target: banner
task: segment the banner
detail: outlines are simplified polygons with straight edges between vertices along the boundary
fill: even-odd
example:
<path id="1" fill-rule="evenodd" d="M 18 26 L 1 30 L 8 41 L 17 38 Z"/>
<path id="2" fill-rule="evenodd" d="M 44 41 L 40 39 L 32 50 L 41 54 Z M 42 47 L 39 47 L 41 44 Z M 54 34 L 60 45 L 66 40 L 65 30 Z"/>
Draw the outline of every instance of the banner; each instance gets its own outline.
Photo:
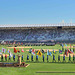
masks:
<path id="1" fill-rule="evenodd" d="M 2 48 L 2 52 L 5 53 L 6 49 Z"/>
<path id="2" fill-rule="evenodd" d="M 14 47 L 14 53 L 17 53 L 17 51 Z"/>
<path id="3" fill-rule="evenodd" d="M 42 56 L 42 52 L 39 50 L 37 54 L 37 55 Z"/>
<path id="4" fill-rule="evenodd" d="M 24 52 L 23 48 L 22 50 L 21 48 L 21 52 Z"/>
<path id="5" fill-rule="evenodd" d="M 35 52 L 33 48 L 32 53 L 34 56 L 35 54 Z"/>

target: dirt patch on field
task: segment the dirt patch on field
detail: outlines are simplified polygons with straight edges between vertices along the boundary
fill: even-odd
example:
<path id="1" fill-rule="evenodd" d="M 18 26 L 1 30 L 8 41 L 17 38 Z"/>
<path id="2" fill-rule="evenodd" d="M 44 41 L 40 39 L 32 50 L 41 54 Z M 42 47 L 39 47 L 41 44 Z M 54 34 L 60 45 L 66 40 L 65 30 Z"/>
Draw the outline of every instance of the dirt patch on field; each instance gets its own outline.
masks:
<path id="1" fill-rule="evenodd" d="M 31 64 L 27 64 L 26 67 L 27 67 Z"/>
<path id="2" fill-rule="evenodd" d="M 70 46 L 66 46 L 68 47 L 64 46 L 64 48 L 68 48 L 66 47 L 70 48 L 70 47 Z M 73 47 L 72 45 L 71 48 L 73 48 Z"/>
<path id="3" fill-rule="evenodd" d="M 5 57 L 5 54 L 1 54 L 4 56 L 2 57 Z M 7 53 L 6 55 L 9 56 Z M 1 58 L 1 55 L 0 56 Z"/>
<path id="4" fill-rule="evenodd" d="M 26 64 L 23 66 L 24 65 L 16 66 L 10 66 L 13 67 L 28 67 L 29 65 L 30 64 Z"/>
<path id="5" fill-rule="evenodd" d="M 46 50 L 53 51 L 53 49 L 52 49 L 43 49 L 46 53 L 48 51 Z M 41 50 L 41 49 L 33 49 L 36 51 Z M 60 51 L 58 49 L 54 49 L 56 51 Z M 25 50 L 28 51 L 30 50 Z"/>
<path id="6" fill-rule="evenodd" d="M 75 55 L 75 54 L 71 54 L 70 54 L 72 58 L 73 56 L 74 55 Z M 64 57 L 69 57 L 69 53 L 68 56 L 64 55 L 66 56 Z M 60 56 L 63 56 L 63 54 L 60 54 Z"/>
<path id="7" fill-rule="evenodd" d="M 31 47 L 6 47 L 8 48 L 12 48 L 10 49 L 15 48 L 33 48 Z"/>

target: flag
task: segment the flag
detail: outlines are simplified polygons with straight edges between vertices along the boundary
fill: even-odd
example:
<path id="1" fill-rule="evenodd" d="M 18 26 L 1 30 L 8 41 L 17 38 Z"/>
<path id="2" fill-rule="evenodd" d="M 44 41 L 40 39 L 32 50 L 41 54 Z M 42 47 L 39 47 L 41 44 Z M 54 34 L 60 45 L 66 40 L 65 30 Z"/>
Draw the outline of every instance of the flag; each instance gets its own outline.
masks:
<path id="1" fill-rule="evenodd" d="M 24 52 L 23 48 L 22 50 L 21 48 L 21 52 Z"/>
<path id="2" fill-rule="evenodd" d="M 66 48 L 67 46 L 67 44 L 65 43 Z"/>
<path id="3" fill-rule="evenodd" d="M 45 50 L 41 49 L 41 52 L 44 53 L 44 51 Z"/>
<path id="4" fill-rule="evenodd" d="M 56 51 L 53 52 L 56 53 Z"/>
<path id="5" fill-rule="evenodd" d="M 57 53 L 56 52 L 53 48 L 53 53 Z"/>
<path id="6" fill-rule="evenodd" d="M 35 50 L 36 55 L 38 52 L 38 50 Z"/>
<path id="7" fill-rule="evenodd" d="M 11 58 L 13 55 L 11 52 L 10 54 Z"/>
<path id="8" fill-rule="evenodd" d="M 10 52 L 9 48 L 7 52 L 10 53 Z"/>
<path id="9" fill-rule="evenodd" d="M 34 52 L 34 49 L 31 51 Z"/>
<path id="10" fill-rule="evenodd" d="M 70 43 L 70 47 L 71 49 L 71 45 Z"/>
<path id="11" fill-rule="evenodd" d="M 73 50 L 71 49 L 72 54 L 73 52 Z"/>
<path id="12" fill-rule="evenodd" d="M 35 52 L 32 52 L 33 55 L 35 55 Z"/>
<path id="13" fill-rule="evenodd" d="M 49 55 L 49 50 L 47 50 L 47 55 Z"/>
<path id="14" fill-rule="evenodd" d="M 14 47 L 14 53 L 17 53 L 17 51 Z"/>
<path id="15" fill-rule="evenodd" d="M 16 51 L 20 52 L 19 49 Z"/>
<path id="16" fill-rule="evenodd" d="M 61 43 L 62 47 L 64 47 L 63 43 L 62 45 Z"/>
<path id="17" fill-rule="evenodd" d="M 35 54 L 35 52 L 33 48 L 32 53 L 34 56 Z"/>
<path id="18" fill-rule="evenodd" d="M 29 49 L 29 53 L 33 52 L 32 51 L 32 49 Z"/>
<path id="19" fill-rule="evenodd" d="M 2 52 L 5 53 L 6 49 L 2 48 Z"/>
<path id="20" fill-rule="evenodd" d="M 52 56 L 52 54 L 53 53 L 49 52 L 49 55 Z"/>
<path id="21" fill-rule="evenodd" d="M 54 48 L 53 51 L 54 53 Z"/>
<path id="22" fill-rule="evenodd" d="M 39 50 L 37 54 L 37 55 L 42 56 L 42 52 Z"/>
<path id="23" fill-rule="evenodd" d="M 59 49 L 59 53 L 62 54 L 62 50 Z"/>

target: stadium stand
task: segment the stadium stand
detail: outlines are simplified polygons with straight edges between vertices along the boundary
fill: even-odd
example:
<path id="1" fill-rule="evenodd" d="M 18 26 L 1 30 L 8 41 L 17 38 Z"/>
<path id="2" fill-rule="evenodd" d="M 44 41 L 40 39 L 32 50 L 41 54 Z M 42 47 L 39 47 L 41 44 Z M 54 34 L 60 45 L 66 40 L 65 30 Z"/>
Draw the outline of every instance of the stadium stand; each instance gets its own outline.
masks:
<path id="1" fill-rule="evenodd" d="M 69 29 L 57 30 L 53 30 L 49 29 L 51 30 L 46 29 L 42 29 L 38 30 L 34 29 L 29 29 L 31 30 L 0 30 L 0 40 L 5 40 L 6 41 L 11 40 L 9 41 L 15 40 L 24 41 L 22 40 L 29 41 L 33 41 L 46 40 L 75 40 L 75 30 L 73 29 Z"/>
<path id="2" fill-rule="evenodd" d="M 17 26 L 13 25 L 12 26 L 8 25 L 4 25 L 3 28 L 0 24 L 0 41 L 4 40 L 5 41 L 15 41 L 13 40 L 20 41 L 39 41 L 44 40 L 48 41 L 46 40 L 55 41 L 75 41 L 75 24 L 71 25 L 73 24 L 65 24 L 61 25 L 61 24 L 56 25 L 58 24 L 54 25 L 56 24 L 52 25 L 51 24 L 49 25 L 45 26 L 47 25 L 41 25 L 43 26 L 39 25 L 34 26 L 36 25 L 31 25 L 27 27 L 27 25 L 23 26 L 25 25 L 20 26 L 22 25 L 18 26 L 20 25 Z M 49 45 L 48 43 L 47 45 Z"/>

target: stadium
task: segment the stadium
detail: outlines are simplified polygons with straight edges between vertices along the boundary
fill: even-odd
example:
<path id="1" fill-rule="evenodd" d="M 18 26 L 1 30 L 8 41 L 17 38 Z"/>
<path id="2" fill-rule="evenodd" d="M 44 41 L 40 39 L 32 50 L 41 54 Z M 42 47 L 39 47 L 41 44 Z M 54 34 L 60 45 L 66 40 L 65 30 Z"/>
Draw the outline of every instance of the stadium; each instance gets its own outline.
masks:
<path id="1" fill-rule="evenodd" d="M 46 75 L 50 74 L 55 75 L 53 74 L 59 75 L 63 73 L 65 74 L 63 75 L 69 75 L 69 73 L 75 73 L 74 69 L 75 63 L 75 23 L 61 23 L 57 24 L 14 24 L 0 25 L 0 43 L 1 41 L 0 50 L 0 54 L 1 60 L 0 67 L 4 67 L 5 68 L 1 68 L 4 72 L 5 74 L 7 71 L 7 75 L 8 75 L 8 70 L 12 72 L 9 74 L 13 75 L 15 72 L 15 75 L 20 75 L 24 74 L 29 75 L 41 75 L 46 74 Z M 21 58 L 20 61 L 20 66 L 16 65 L 20 68 L 12 67 L 14 63 L 18 63 L 18 56 L 19 54 Z M 24 63 L 28 65 L 27 67 L 21 67 L 21 64 Z M 7 59 L 6 61 L 5 55 L 7 55 Z M 9 60 L 9 56 L 11 55 L 11 57 Z M 14 57 L 15 54 L 15 60 L 13 59 Z M 59 55 L 60 57 L 60 62 L 59 59 Z M 1 71 L 0 71 L 1 73 L 3 72 Z M 3 59 L 2 57 L 3 54 Z M 38 55 L 38 60 L 37 58 Z M 65 60 L 64 58 L 65 55 Z M 3 50 L 4 48 L 4 52 Z M 7 70 L 6 68 L 7 66 Z M 17 51 L 14 51 L 15 50 Z M 22 56 L 24 57 L 21 57 Z M 12 68 L 9 68 L 10 67 Z"/>
<path id="2" fill-rule="evenodd" d="M 75 75 L 75 9 L 75 0 L 0 0 L 0 75 Z"/>
<path id="3" fill-rule="evenodd" d="M 0 41 L 4 41 L 2 40 L 7 41 L 13 42 L 13 41 L 26 43 L 26 45 L 35 45 L 31 43 L 35 43 L 36 45 L 40 45 L 40 43 L 43 43 L 47 45 L 53 45 L 58 42 L 61 42 L 59 43 L 63 42 L 64 44 L 64 42 L 69 43 L 70 42 L 74 43 L 75 39 L 74 40 L 75 36 L 74 37 L 75 33 L 75 24 L 73 23 L 61 23 L 57 24 L 18 24 L 14 25 L 10 24 L 6 25 L 0 25 Z"/>

